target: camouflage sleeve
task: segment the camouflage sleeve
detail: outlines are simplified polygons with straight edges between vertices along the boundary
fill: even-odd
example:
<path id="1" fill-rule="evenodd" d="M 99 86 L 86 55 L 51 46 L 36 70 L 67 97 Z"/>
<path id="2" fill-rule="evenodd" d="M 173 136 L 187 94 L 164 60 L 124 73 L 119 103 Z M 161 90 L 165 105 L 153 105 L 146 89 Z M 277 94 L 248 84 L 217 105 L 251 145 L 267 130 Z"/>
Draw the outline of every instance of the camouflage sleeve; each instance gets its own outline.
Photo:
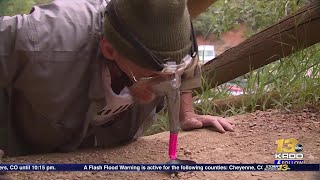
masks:
<path id="1" fill-rule="evenodd" d="M 182 92 L 185 91 L 191 91 L 191 90 L 201 86 L 201 69 L 198 62 L 198 57 L 196 57 L 190 65 L 186 69 L 182 75 L 181 80 L 181 85 L 180 89 Z"/>

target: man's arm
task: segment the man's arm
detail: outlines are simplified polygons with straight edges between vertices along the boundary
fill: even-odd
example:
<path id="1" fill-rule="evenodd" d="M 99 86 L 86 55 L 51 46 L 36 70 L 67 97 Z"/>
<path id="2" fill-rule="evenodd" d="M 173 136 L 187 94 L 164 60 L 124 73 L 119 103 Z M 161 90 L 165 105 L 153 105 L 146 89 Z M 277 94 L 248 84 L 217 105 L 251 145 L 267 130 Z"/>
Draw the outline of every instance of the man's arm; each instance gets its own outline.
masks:
<path id="1" fill-rule="evenodd" d="M 22 52 L 24 52 L 26 48 L 27 44 L 27 40 L 31 34 L 29 34 L 30 30 L 26 27 L 30 26 L 26 15 L 17 15 L 10 17 L 8 16 L 0 17 L 0 87 L 8 87 L 16 76 L 18 70 L 20 66 L 20 60 L 23 59 Z"/>
<path id="2" fill-rule="evenodd" d="M 188 130 L 192 129 L 201 128 L 202 127 L 202 123 L 194 119 L 188 119 L 188 114 L 194 114 L 194 110 L 192 102 L 193 102 L 192 97 L 192 91 L 184 91 L 186 92 L 182 92 L 180 98 L 180 114 L 179 118 L 180 126 L 183 130 Z"/>
<path id="3" fill-rule="evenodd" d="M 180 108 L 180 114 L 183 114 L 187 112 L 191 112 L 194 113 L 194 110 L 192 102 L 192 91 L 185 91 L 181 93 Z"/>
<path id="4" fill-rule="evenodd" d="M 193 106 L 192 89 L 196 88 L 201 86 L 201 69 L 198 62 L 198 57 L 195 57 L 191 65 L 186 69 L 182 75 L 181 80 L 182 80 L 180 89 L 181 93 L 180 101 L 180 112 L 179 116 L 180 126 L 182 130 L 190 130 L 205 127 L 213 127 L 217 131 L 222 133 L 226 131 L 234 131 L 233 126 L 233 122 L 221 117 L 206 115 L 199 115 L 195 114 Z"/>

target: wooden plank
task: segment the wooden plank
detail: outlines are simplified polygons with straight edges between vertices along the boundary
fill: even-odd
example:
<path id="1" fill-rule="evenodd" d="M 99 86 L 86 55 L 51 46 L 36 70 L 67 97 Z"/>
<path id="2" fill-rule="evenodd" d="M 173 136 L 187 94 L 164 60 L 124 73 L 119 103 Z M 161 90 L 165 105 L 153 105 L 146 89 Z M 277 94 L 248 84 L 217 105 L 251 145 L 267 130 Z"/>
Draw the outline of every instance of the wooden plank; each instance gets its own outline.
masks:
<path id="1" fill-rule="evenodd" d="M 218 0 L 188 0 L 188 8 L 191 18 L 195 18 L 196 17 L 203 12 L 206 11 L 207 8 L 217 1 Z"/>
<path id="2" fill-rule="evenodd" d="M 320 33 L 318 32 L 320 29 L 320 2 L 313 2 L 302 8 L 294 14 L 285 18 L 276 24 L 253 36 L 237 46 L 228 50 L 215 58 L 214 61 L 210 61 L 202 67 L 204 75 L 210 79 L 210 87 L 214 87 L 218 85 L 222 84 L 258 68 L 290 55 L 295 52 L 320 42 Z M 200 88 L 196 90 L 200 93 Z"/>

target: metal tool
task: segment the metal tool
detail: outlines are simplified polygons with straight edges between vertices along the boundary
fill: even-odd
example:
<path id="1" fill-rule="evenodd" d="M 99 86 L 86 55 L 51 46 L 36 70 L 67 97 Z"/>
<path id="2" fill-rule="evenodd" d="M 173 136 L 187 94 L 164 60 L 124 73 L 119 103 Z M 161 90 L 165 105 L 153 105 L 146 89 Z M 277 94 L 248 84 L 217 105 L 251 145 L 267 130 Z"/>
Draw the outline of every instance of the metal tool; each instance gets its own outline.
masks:
<path id="1" fill-rule="evenodd" d="M 155 93 L 161 96 L 165 96 L 167 101 L 168 109 L 168 114 L 170 131 L 169 144 L 169 152 L 168 152 L 170 160 L 168 163 L 171 164 L 194 164 L 194 161 L 177 159 L 177 152 L 178 134 L 180 127 L 179 123 L 180 101 L 180 94 L 181 76 L 185 68 L 189 65 L 192 60 L 192 57 L 188 55 L 182 60 L 182 64 L 178 65 L 167 63 L 163 71 L 164 72 L 170 72 L 175 73 L 175 76 L 170 80 L 162 82 L 154 86 L 153 87 Z"/>

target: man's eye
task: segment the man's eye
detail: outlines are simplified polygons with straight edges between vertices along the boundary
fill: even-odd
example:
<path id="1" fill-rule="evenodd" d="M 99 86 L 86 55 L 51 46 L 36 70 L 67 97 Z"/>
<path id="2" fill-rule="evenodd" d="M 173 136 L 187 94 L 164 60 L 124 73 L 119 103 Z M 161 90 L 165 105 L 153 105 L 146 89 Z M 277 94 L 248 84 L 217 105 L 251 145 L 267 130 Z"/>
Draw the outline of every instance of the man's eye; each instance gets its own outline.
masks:
<path id="1" fill-rule="evenodd" d="M 154 77 L 144 77 L 139 80 L 147 80 L 154 79 Z"/>

